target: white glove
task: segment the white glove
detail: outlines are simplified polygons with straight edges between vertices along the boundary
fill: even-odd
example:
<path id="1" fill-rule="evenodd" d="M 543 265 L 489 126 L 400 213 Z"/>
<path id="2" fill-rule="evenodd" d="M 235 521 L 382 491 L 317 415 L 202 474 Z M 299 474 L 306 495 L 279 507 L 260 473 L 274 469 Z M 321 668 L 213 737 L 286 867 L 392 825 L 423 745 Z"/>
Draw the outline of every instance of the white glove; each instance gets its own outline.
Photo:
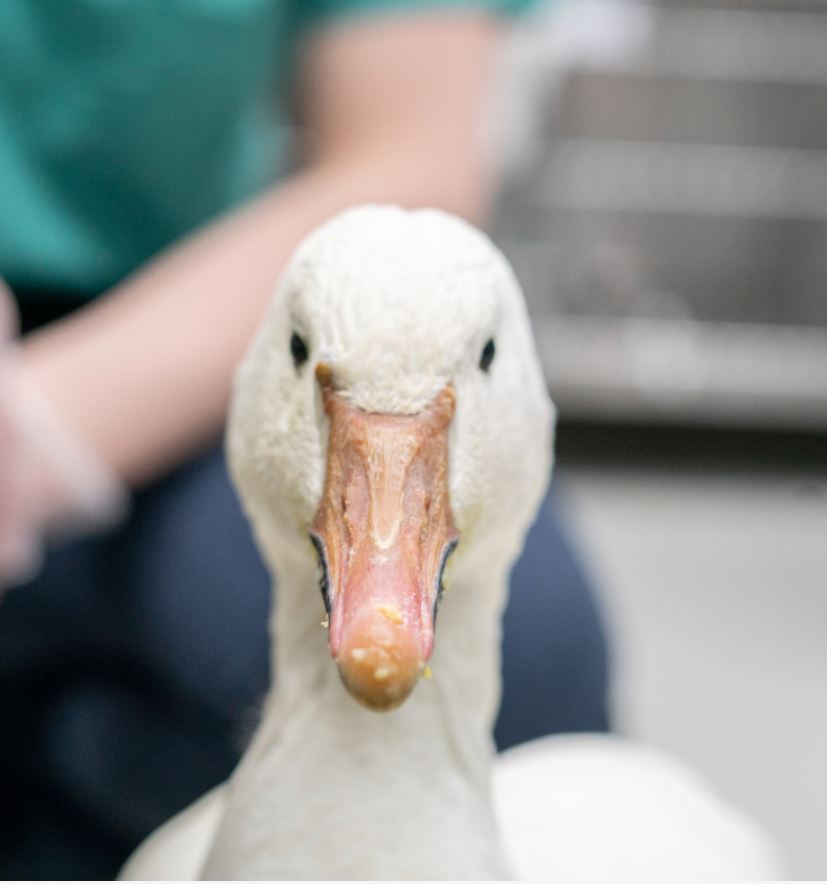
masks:
<path id="1" fill-rule="evenodd" d="M 24 367 L 14 336 L 17 324 L 13 300 L 0 280 L 0 588 L 29 579 L 38 571 L 42 560 L 44 540 L 53 536 L 82 534 L 110 526 L 124 515 L 128 506 L 128 495 L 124 485 L 111 470 L 62 418 L 42 395 Z"/>

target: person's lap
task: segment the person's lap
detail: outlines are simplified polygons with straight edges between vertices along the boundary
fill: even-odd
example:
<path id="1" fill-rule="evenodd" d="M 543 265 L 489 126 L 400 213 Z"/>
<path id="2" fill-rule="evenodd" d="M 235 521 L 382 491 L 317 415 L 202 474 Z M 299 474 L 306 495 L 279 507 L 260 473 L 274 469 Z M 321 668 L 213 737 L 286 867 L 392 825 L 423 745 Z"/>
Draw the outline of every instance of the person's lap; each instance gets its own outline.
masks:
<path id="1" fill-rule="evenodd" d="M 5 877 L 90 877 L 111 874 L 126 852 L 157 824 L 229 774 L 255 721 L 256 709 L 268 685 L 267 617 L 270 603 L 269 578 L 257 554 L 218 452 L 213 452 L 138 497 L 130 524 L 113 537 L 76 543 L 53 552 L 36 582 L 10 593 L 0 609 L 0 797 L 0 872 Z M 495 736 L 500 749 L 550 732 L 606 729 L 606 649 L 602 629 L 586 579 L 560 527 L 553 494 L 545 502 L 512 578 L 512 595 L 504 623 L 504 696 Z"/>

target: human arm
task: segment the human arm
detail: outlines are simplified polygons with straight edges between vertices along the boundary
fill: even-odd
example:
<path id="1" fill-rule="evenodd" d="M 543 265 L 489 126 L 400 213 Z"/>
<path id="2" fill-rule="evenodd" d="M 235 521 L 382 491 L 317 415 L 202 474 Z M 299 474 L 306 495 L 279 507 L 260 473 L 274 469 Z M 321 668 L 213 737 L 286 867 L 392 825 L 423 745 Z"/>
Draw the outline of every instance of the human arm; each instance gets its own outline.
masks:
<path id="1" fill-rule="evenodd" d="M 311 36 L 302 55 L 300 79 L 309 158 L 303 170 L 240 209 L 173 246 L 88 308 L 31 336 L 25 341 L 23 363 L 42 394 L 111 469 L 131 485 L 140 485 L 163 473 L 218 435 L 227 405 L 233 369 L 252 335 L 283 264 L 298 241 L 318 223 L 347 205 L 363 202 L 393 202 L 409 206 L 436 205 L 478 221 L 486 209 L 487 173 L 478 127 L 497 27 L 490 17 L 474 10 L 391 15 L 328 27 Z"/>

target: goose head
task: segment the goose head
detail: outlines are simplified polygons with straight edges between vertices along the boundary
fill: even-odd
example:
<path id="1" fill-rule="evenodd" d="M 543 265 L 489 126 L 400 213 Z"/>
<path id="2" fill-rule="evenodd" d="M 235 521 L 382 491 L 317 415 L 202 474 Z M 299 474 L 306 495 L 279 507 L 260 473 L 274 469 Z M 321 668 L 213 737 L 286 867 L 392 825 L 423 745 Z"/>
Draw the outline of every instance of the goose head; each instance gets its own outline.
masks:
<path id="1" fill-rule="evenodd" d="M 299 246 L 284 273 L 264 323 L 238 371 L 228 433 L 228 450 L 233 477 L 265 557 L 277 570 L 319 568 L 321 592 L 306 580 L 279 586 L 279 602 L 292 612 L 308 611 L 315 625 L 327 614 L 327 644 L 345 687 L 358 701 L 375 710 L 393 709 L 408 697 L 431 657 L 444 579 L 466 574 L 444 605 L 499 611 L 498 582 L 484 579 L 486 569 L 513 561 L 544 491 L 550 466 L 552 408 L 537 360 L 522 295 L 509 265 L 486 236 L 459 219 L 435 210 L 408 211 L 388 206 L 368 206 L 347 210 L 319 228 Z"/>

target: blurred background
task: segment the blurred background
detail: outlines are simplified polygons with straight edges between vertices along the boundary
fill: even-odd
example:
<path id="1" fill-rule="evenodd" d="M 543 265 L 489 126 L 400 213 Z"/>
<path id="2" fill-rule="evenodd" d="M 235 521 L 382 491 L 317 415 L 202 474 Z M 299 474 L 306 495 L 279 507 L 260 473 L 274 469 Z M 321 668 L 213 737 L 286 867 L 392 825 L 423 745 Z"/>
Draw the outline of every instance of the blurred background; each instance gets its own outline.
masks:
<path id="1" fill-rule="evenodd" d="M 827 5 L 819 0 L 569 0 L 538 9 L 514 34 L 505 60 L 497 120 L 505 178 L 494 234 L 517 268 L 530 302 L 547 377 L 560 411 L 557 480 L 568 498 L 579 544 L 603 593 L 615 654 L 614 709 L 619 730 L 673 750 L 708 774 L 722 792 L 759 817 L 782 843 L 795 878 L 822 878 L 827 872 L 827 768 L 823 743 L 827 732 L 827 69 Z"/>

